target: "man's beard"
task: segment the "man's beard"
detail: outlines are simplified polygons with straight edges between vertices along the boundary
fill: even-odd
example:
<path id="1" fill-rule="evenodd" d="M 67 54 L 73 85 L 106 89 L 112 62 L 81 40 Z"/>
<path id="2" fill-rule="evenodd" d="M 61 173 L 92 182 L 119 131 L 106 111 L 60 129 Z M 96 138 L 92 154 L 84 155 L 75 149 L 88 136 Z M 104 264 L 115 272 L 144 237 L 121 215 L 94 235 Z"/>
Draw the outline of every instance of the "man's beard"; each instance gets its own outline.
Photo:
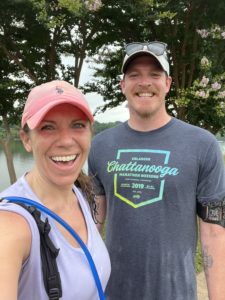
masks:
<path id="1" fill-rule="evenodd" d="M 136 111 L 136 113 L 140 118 L 144 119 L 148 119 L 154 114 L 151 112 L 144 112 Z"/>

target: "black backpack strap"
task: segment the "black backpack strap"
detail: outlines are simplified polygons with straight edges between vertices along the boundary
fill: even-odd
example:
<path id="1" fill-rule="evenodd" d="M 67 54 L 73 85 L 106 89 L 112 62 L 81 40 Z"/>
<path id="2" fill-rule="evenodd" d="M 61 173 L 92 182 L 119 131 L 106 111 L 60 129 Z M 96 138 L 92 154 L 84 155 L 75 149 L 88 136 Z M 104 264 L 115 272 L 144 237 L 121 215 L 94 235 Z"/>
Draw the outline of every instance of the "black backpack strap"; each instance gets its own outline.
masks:
<path id="1" fill-rule="evenodd" d="M 42 269 L 43 277 L 45 288 L 50 300 L 59 300 L 62 296 L 62 291 L 60 275 L 58 269 L 56 259 L 58 255 L 60 249 L 57 249 L 54 245 L 49 236 L 49 233 L 51 229 L 50 225 L 47 217 L 45 221 L 42 221 L 40 217 L 41 213 L 33 206 L 27 206 L 20 203 L 15 203 L 18 204 L 28 211 L 34 218 L 38 227 L 40 235 L 40 248 L 42 265 Z"/>

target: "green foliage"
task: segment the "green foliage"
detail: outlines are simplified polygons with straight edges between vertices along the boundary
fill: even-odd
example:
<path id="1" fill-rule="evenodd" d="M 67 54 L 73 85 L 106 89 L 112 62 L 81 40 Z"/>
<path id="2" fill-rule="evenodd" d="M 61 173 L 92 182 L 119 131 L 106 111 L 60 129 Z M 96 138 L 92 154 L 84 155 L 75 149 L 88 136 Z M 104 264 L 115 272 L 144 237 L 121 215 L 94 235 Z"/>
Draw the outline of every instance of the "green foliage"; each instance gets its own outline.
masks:
<path id="1" fill-rule="evenodd" d="M 102 95 L 105 105 L 99 109 L 104 112 L 107 108 L 115 107 L 120 104 L 125 100 L 120 90 L 119 77 L 123 56 L 123 44 L 135 41 L 161 40 L 168 44 L 169 52 L 169 57 L 171 64 L 171 73 L 173 80 L 173 85 L 167 100 L 167 108 L 173 115 L 188 122 L 204 127 L 210 130 L 214 133 L 218 131 L 222 132 L 224 127 L 223 114 L 224 107 L 221 100 L 213 98 L 213 101 L 199 101 L 199 97 L 194 97 L 193 90 L 196 89 L 196 82 L 201 81 L 203 74 L 200 63 L 203 56 L 207 57 L 211 63 L 212 83 L 216 80 L 216 76 L 221 76 L 225 68 L 224 35 L 224 20 L 225 6 L 224 1 L 219 0 L 216 7 L 212 0 L 186 1 L 147 1 L 142 0 L 132 1 L 128 3 L 124 1 L 121 2 L 108 0 L 103 2 L 103 7 L 100 11 L 107 19 L 107 23 L 102 22 L 105 26 L 105 33 L 101 37 L 108 38 L 109 43 L 99 50 L 99 54 L 93 59 L 95 73 L 93 81 L 88 83 L 85 87 L 85 91 L 94 91 Z M 207 28 L 211 30 L 206 39 L 202 38 L 198 32 Z M 110 23 L 111 31 L 106 25 Z"/>
<path id="2" fill-rule="evenodd" d="M 73 14 L 78 15 L 80 12 L 80 10 L 83 5 L 81 0 L 60 0 L 56 1 L 48 0 L 29 0 L 32 4 L 37 13 L 37 19 L 43 24 L 49 28 L 53 28 L 53 29 L 57 26 L 61 26 L 64 22 L 67 14 L 69 12 Z"/>
<path id="3" fill-rule="evenodd" d="M 114 127 L 120 124 L 120 122 L 113 122 L 105 123 L 101 123 L 97 121 L 95 121 L 93 127 L 93 134 L 95 135 L 106 129 Z"/>
<path id="4" fill-rule="evenodd" d="M 83 4 L 83 1 L 77 0 L 58 0 L 58 3 L 59 7 L 65 8 L 72 13 L 77 14 L 81 8 Z"/>
<path id="5" fill-rule="evenodd" d="M 207 129 L 214 133 L 220 132 L 224 134 L 225 114 L 225 73 L 212 75 L 212 63 L 205 57 L 203 57 L 202 62 L 202 77 L 194 81 L 191 87 L 179 91 L 179 97 L 177 97 L 176 102 L 179 105 L 186 108 L 187 113 L 185 118 L 191 123 Z"/>
<path id="6" fill-rule="evenodd" d="M 120 91 L 120 77 L 123 54 L 122 50 L 125 43 L 133 41 L 161 40 L 168 43 L 170 51 L 169 56 L 172 63 L 171 71 L 174 81 L 173 87 L 167 101 L 169 110 L 175 115 L 189 122 L 205 125 L 214 121 L 220 124 L 213 124 L 213 130 L 220 130 L 222 122 L 223 107 L 216 106 L 212 110 L 212 103 L 220 101 L 214 97 L 210 105 L 200 99 L 194 99 L 193 89 L 197 89 L 193 83 L 200 81 L 203 75 L 199 62 L 204 55 L 212 62 L 211 66 L 212 78 L 216 80 L 216 75 L 223 74 L 225 67 L 224 36 L 224 20 L 225 4 L 223 0 L 218 0 L 217 6 L 212 0 L 187 1 L 145 0 L 89 0 L 85 1 L 77 0 L 1 0 L 0 5 L 0 53 L 1 59 L 0 66 L 1 92 L 5 102 L 1 109 L 8 107 L 7 116 L 14 113 L 15 103 L 19 103 L 20 109 L 24 101 L 25 95 L 33 85 L 49 80 L 62 78 L 78 86 L 83 63 L 87 56 L 93 57 L 96 64 L 96 73 L 93 81 L 84 87 L 85 91 L 95 91 L 102 95 L 106 105 L 101 110 L 116 106 L 125 100 Z M 70 57 L 74 62 L 73 66 L 66 64 L 61 57 Z M 207 29 L 207 38 L 202 38 L 196 31 Z M 211 117 L 205 120 L 207 113 L 211 111 Z M 15 115 L 13 122 L 17 121 Z M 188 94 L 188 100 L 184 98 Z M 20 92 L 18 87 L 21 83 Z M 11 93 L 14 88 L 15 94 Z"/>
<path id="7" fill-rule="evenodd" d="M 11 125 L 18 124 L 21 116 L 21 108 L 30 89 L 37 84 L 55 79 L 63 79 L 78 85 L 83 62 L 88 52 L 94 49 L 92 43 L 93 37 L 98 37 L 98 20 L 97 11 L 91 12 L 83 1 L 73 0 L 61 0 L 58 2 L 51 0 L 22 0 L 18 1 L 10 0 L 1 0 L 0 5 L 0 83 L 1 98 L 0 105 L 0 123 L 2 116 Z M 69 56 L 73 58 L 74 66 L 67 65 L 63 61 L 63 57 Z M 95 4 L 96 1 L 90 0 L 88 5 Z"/>
<path id="8" fill-rule="evenodd" d="M 122 53 L 118 55 L 118 50 L 116 49 L 106 47 L 106 48 L 99 50 L 99 56 L 94 60 L 96 65 L 95 73 L 95 77 L 92 82 L 86 84 L 84 88 L 83 88 L 85 92 L 93 91 L 103 96 L 104 101 L 106 101 L 104 107 L 100 109 L 103 112 L 109 108 L 115 107 L 121 103 L 125 99 L 121 93 L 120 88 L 120 76 L 117 75 L 121 73 L 121 67 Z M 97 109 L 96 113 L 99 111 Z M 107 65 L 106 67 L 103 65 Z M 107 101 L 110 100 L 112 101 Z"/>
<path id="9" fill-rule="evenodd" d="M 225 143 L 225 135 L 223 135 L 219 133 L 216 135 L 216 136 L 218 140 L 224 141 Z"/>
<path id="10" fill-rule="evenodd" d="M 203 271 L 203 262 L 201 248 L 200 242 L 198 241 L 197 249 L 196 253 L 195 262 L 196 262 L 195 264 L 196 272 L 199 273 L 202 271 Z"/>

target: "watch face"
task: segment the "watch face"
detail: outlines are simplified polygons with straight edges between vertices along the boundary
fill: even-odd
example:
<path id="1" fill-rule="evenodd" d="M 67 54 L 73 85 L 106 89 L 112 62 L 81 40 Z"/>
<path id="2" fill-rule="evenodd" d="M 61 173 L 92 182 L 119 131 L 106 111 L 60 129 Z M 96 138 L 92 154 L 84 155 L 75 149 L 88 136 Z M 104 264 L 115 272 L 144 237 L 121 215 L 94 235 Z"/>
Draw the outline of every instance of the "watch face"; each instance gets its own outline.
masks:
<path id="1" fill-rule="evenodd" d="M 213 221 L 221 221 L 222 219 L 222 208 L 220 207 L 216 207 L 218 208 L 209 209 L 208 214 L 208 220 Z"/>

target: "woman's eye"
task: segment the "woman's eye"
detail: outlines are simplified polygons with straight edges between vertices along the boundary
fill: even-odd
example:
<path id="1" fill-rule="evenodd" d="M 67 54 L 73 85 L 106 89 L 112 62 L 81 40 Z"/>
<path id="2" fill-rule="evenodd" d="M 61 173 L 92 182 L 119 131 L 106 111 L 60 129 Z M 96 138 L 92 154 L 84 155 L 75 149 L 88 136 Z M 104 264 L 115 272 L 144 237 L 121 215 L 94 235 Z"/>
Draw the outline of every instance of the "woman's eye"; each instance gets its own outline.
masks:
<path id="1" fill-rule="evenodd" d="M 71 126 L 74 128 L 85 128 L 86 126 L 86 124 L 81 122 L 77 122 L 79 123 L 75 123 Z"/>
<path id="2" fill-rule="evenodd" d="M 41 126 L 41 129 L 42 131 L 47 130 L 52 130 L 55 128 L 51 125 L 46 125 L 48 124 Z"/>

